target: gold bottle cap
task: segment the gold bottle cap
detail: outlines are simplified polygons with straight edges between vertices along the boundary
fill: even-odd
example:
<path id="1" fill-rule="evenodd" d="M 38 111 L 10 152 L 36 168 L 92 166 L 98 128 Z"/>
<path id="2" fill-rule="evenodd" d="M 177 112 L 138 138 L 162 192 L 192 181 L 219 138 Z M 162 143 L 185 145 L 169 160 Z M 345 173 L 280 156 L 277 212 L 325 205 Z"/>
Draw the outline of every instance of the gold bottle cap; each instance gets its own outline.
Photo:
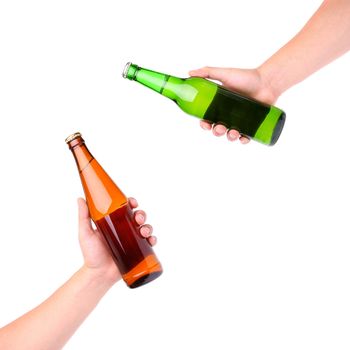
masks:
<path id="1" fill-rule="evenodd" d="M 82 136 L 80 132 L 75 132 L 77 133 L 74 133 L 67 137 L 65 140 L 66 143 L 70 143 L 73 140 L 77 138 Z"/>

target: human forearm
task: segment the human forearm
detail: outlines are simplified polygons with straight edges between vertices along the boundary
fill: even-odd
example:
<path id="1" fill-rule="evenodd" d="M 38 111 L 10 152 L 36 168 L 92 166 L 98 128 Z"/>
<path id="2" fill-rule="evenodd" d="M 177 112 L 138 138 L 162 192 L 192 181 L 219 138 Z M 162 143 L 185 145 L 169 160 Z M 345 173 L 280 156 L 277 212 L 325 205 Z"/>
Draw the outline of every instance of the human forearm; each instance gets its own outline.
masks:
<path id="1" fill-rule="evenodd" d="M 67 282 L 45 301 L 37 307 L 0 330 L 0 348 L 3 350 L 60 350 L 80 325 L 95 307 L 103 296 L 115 282 L 114 278 L 109 278 L 103 275 L 96 275 L 94 271 L 90 268 L 82 267 Z"/>
<path id="2" fill-rule="evenodd" d="M 350 0 L 325 0 L 320 7 L 298 34 L 257 69 L 272 91 L 276 99 L 280 95 L 287 89 L 303 80 L 350 49 Z"/>

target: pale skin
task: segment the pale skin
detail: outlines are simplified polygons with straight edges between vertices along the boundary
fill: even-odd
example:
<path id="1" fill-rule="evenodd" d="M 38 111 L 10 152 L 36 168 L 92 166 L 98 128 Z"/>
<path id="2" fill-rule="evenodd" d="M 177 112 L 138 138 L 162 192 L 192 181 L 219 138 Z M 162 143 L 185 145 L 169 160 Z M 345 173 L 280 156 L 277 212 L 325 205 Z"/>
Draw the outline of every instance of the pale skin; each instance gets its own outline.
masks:
<path id="1" fill-rule="evenodd" d="M 345 53 L 350 49 L 350 0 L 325 0 L 299 33 L 260 66 L 254 69 L 221 68 L 207 67 L 191 71 L 189 75 L 217 80 L 228 88 L 269 104 L 274 104 L 282 93 L 305 79 L 309 76 Z M 200 126 L 206 130 L 211 130 L 215 136 L 222 136 L 226 134 L 229 141 L 239 140 L 243 144 L 249 143 L 249 139 L 235 130 L 228 130 L 225 126 L 218 124 L 214 125 L 201 120 Z"/>
<path id="2" fill-rule="evenodd" d="M 62 286 L 44 302 L 35 308 L 6 326 L 0 329 L 0 350 L 57 350 L 62 348 L 110 288 L 121 279 L 121 275 L 112 258 L 100 233 L 93 229 L 87 206 L 84 200 L 80 198 L 78 202 L 79 214 L 79 240 L 84 260 L 83 266 Z M 140 233 L 152 246 L 156 243 L 156 239 L 152 234 L 152 226 L 146 223 L 146 212 L 137 209 L 134 213 L 135 221 L 139 226 Z M 134 209 L 139 205 L 134 198 L 129 198 L 129 204 Z"/>
<path id="3" fill-rule="evenodd" d="M 92 228 L 88 210 L 84 200 L 79 199 L 79 239 L 84 259 L 84 264 L 70 279 L 51 296 L 37 307 L 8 325 L 0 329 L 0 350 L 56 350 L 61 349 L 110 288 L 122 278 L 111 257 L 100 234 Z M 207 67 L 189 72 L 191 76 L 198 76 L 219 81 L 226 87 L 270 104 L 274 104 L 282 93 L 345 53 L 350 49 L 350 0 L 325 0 L 316 12 L 297 35 L 260 66 L 254 69 L 221 68 Z M 215 136 L 227 135 L 228 140 L 233 141 L 239 139 L 242 144 L 248 143 L 249 139 L 241 135 L 235 130 L 228 130 L 222 125 L 212 125 L 206 122 L 201 122 L 201 126 L 207 130 L 212 130 Z M 156 244 L 156 239 L 152 235 L 152 226 L 145 224 L 146 214 L 142 211 L 135 211 L 135 220 L 140 226 L 140 232 L 151 245 Z M 134 208 L 138 207 L 135 199 L 129 199 L 130 205 Z"/>

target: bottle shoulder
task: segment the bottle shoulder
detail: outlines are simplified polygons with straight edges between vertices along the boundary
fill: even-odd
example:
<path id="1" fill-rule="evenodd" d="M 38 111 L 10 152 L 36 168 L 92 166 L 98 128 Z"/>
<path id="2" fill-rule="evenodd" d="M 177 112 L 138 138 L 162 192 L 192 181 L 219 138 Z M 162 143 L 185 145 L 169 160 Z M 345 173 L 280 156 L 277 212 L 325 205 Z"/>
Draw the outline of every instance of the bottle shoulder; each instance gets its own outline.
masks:
<path id="1" fill-rule="evenodd" d="M 181 109 L 189 114 L 202 118 L 206 110 L 216 94 L 218 87 L 215 83 L 199 77 L 179 78 L 174 78 L 170 77 L 164 89 L 163 94 L 176 102 Z"/>
<path id="2" fill-rule="evenodd" d="M 94 159 L 80 174 L 90 213 L 93 220 L 95 220 L 112 212 L 127 203 L 127 198 L 124 194 L 105 171 L 98 162 Z"/>
<path id="3" fill-rule="evenodd" d="M 198 77 L 189 77 L 184 79 L 183 78 L 183 83 L 186 84 L 199 88 L 213 88 L 218 86 L 217 84 L 211 81 L 204 78 Z"/>
<path id="4" fill-rule="evenodd" d="M 184 81 L 199 83 L 204 83 L 208 82 L 210 83 L 212 82 L 206 79 L 201 77 L 191 76 L 183 79 L 186 80 Z"/>

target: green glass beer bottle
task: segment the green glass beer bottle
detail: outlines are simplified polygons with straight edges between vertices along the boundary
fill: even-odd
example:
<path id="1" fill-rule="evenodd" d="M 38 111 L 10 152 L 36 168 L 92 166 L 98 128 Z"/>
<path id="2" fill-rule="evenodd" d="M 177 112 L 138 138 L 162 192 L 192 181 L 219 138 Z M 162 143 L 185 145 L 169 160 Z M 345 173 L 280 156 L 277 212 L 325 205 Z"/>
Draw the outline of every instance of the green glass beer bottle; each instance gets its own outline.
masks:
<path id="1" fill-rule="evenodd" d="M 199 77 L 180 78 L 146 69 L 140 67 L 129 62 L 125 67 L 123 73 L 123 77 L 130 80 L 134 80 L 169 98 L 175 102 L 182 110 L 191 115 L 213 123 L 219 123 L 224 125 L 229 129 L 235 129 L 241 134 L 261 143 L 268 145 L 274 145 L 277 141 L 280 135 L 284 125 L 286 116 L 282 110 L 274 106 L 263 103 L 229 90 L 211 81 Z"/>

